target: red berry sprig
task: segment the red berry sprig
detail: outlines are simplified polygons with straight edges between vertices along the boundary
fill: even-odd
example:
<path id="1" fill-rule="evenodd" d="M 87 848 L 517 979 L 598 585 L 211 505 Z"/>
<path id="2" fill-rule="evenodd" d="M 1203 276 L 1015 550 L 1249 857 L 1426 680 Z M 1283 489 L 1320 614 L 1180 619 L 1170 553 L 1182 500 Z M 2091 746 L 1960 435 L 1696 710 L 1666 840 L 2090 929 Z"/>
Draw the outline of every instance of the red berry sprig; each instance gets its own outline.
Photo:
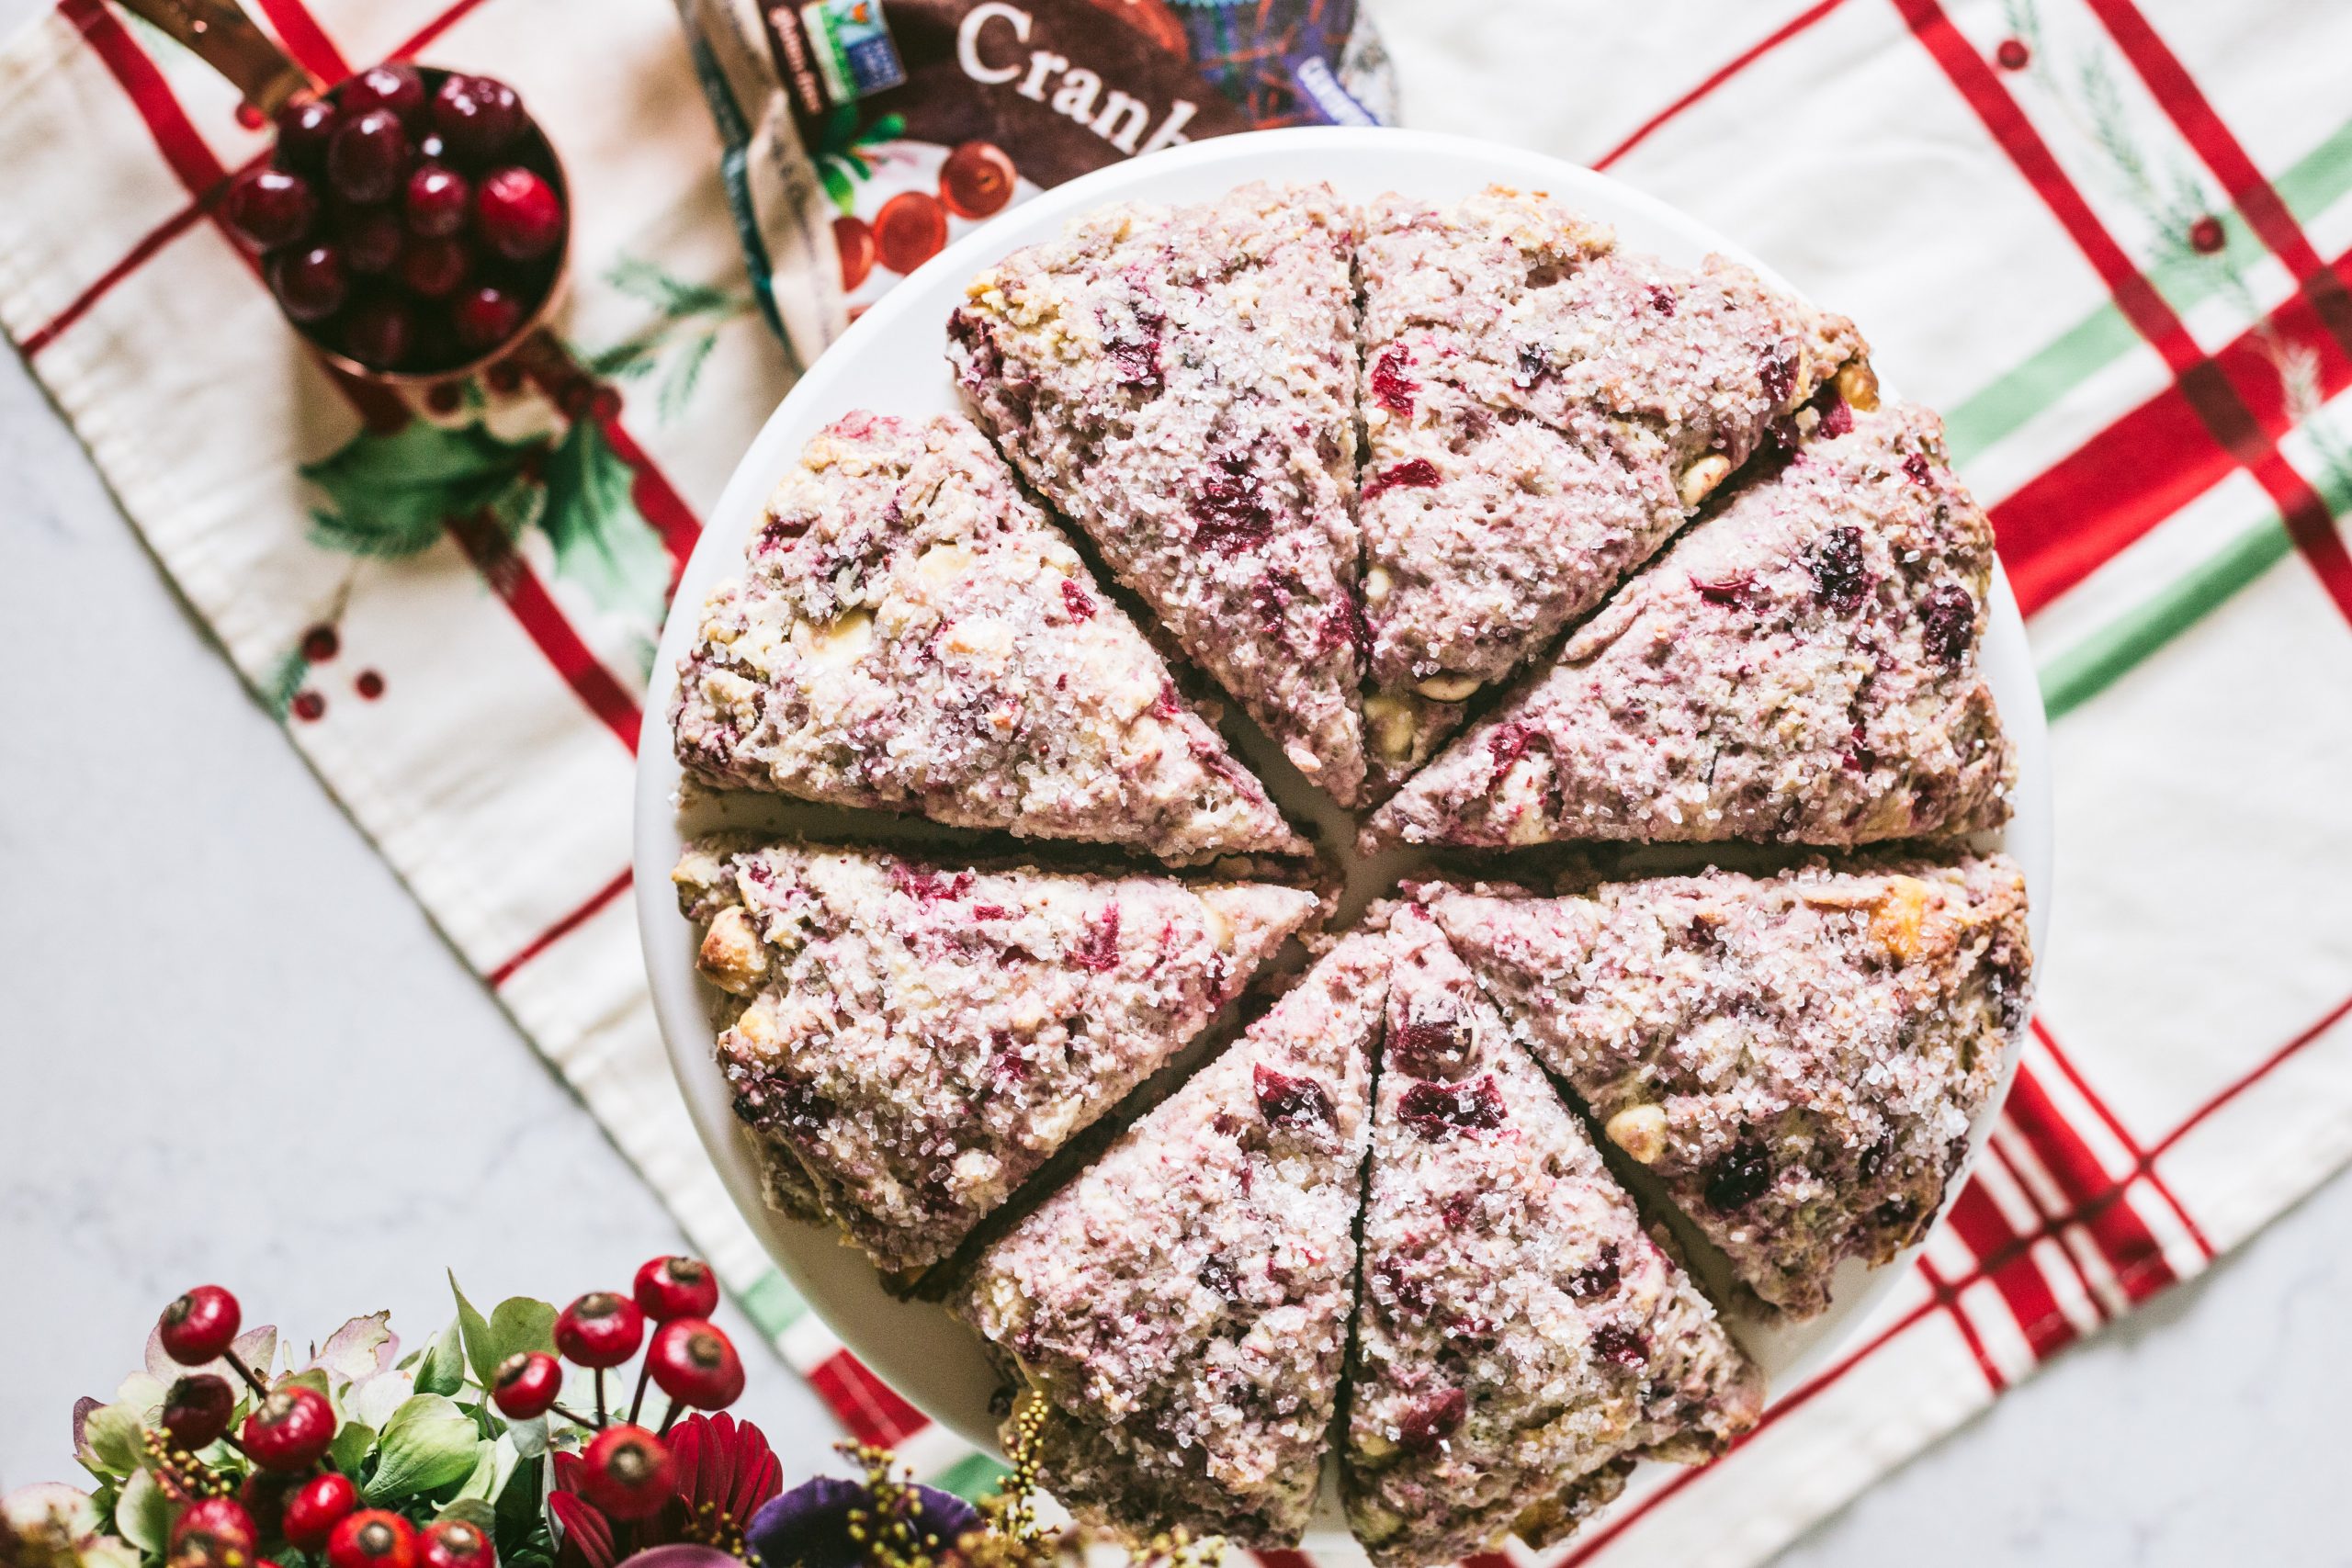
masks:
<path id="1" fill-rule="evenodd" d="M 207 1497 L 189 1504 L 173 1523 L 167 1541 L 166 1561 L 170 1568 L 254 1568 L 259 1557 L 257 1528 L 249 1511 L 238 1501 L 226 1497 Z"/>
<path id="2" fill-rule="evenodd" d="M 717 1281 L 708 1266 L 699 1260 L 679 1257 L 662 1257 L 649 1260 L 638 1271 L 633 1285 L 633 1298 L 646 1316 L 658 1324 L 680 1318 L 707 1318 L 717 1306 L 719 1295 Z"/>
<path id="3" fill-rule="evenodd" d="M 676 1405 L 716 1411 L 732 1404 L 743 1393 L 745 1371 L 729 1339 L 712 1324 L 698 1318 L 679 1318 L 664 1324 L 653 1337 L 645 1360 L 653 1381 Z"/>
<path id="4" fill-rule="evenodd" d="M 236 1395 L 229 1382 L 213 1374 L 197 1373 L 180 1378 L 170 1386 L 158 1423 L 178 1449 L 193 1453 L 215 1442 L 227 1434 L 232 1423 Z"/>
<path id="5" fill-rule="evenodd" d="M 370 1509 L 351 1513 L 334 1527 L 326 1546 L 329 1568 L 417 1568 L 417 1530 L 407 1518 L 387 1510 Z"/>
<path id="6" fill-rule="evenodd" d="M 356 1509 L 358 1498 L 355 1483 L 343 1474 L 329 1472 L 306 1482 L 284 1500 L 280 1529 L 289 1544 L 306 1551 L 315 1551 L 327 1545 L 337 1527 Z"/>
<path id="7" fill-rule="evenodd" d="M 585 1448 L 579 1490 L 597 1509 L 615 1520 L 634 1521 L 652 1517 L 676 1491 L 675 1467 L 667 1446 L 654 1434 L 632 1424 L 606 1426 Z"/>
<path id="8" fill-rule="evenodd" d="M 421 1532 L 417 1553 L 419 1568 L 496 1568 L 497 1558 L 493 1544 L 478 1528 L 458 1517 L 435 1521 Z"/>
<path id="9" fill-rule="evenodd" d="M 284 1472 L 304 1471 L 316 1464 L 324 1455 L 334 1438 L 338 1422 L 327 1396 L 306 1385 L 288 1382 L 269 1393 L 245 1420 L 242 1431 L 242 1447 L 254 1464 L 264 1470 Z"/>

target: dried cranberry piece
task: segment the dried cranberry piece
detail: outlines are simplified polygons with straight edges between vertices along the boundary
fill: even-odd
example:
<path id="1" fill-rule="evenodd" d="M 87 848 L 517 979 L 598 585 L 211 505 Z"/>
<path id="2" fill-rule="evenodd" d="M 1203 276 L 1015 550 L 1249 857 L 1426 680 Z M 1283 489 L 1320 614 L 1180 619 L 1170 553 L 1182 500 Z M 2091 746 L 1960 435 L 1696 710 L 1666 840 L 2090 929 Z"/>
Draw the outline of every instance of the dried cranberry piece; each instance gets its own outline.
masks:
<path id="1" fill-rule="evenodd" d="M 1592 1336 L 1592 1348 L 1597 1354 L 1627 1368 L 1638 1370 L 1645 1364 L 1649 1352 L 1649 1343 L 1646 1336 L 1638 1329 L 1611 1320 L 1597 1325 Z"/>
<path id="2" fill-rule="evenodd" d="M 1467 1413 L 1467 1396 L 1464 1390 L 1453 1387 L 1429 1398 L 1410 1409 L 1399 1421 L 1400 1442 L 1411 1451 L 1428 1451 L 1460 1427 Z"/>
<path id="3" fill-rule="evenodd" d="M 905 865 L 892 867 L 892 879 L 897 889 L 910 896 L 925 906 L 943 900 L 960 899 L 974 886 L 974 874 L 967 870 L 944 875 L 930 870 Z"/>
<path id="4" fill-rule="evenodd" d="M 1073 580 L 1065 577 L 1060 582 L 1060 593 L 1067 611 L 1075 621 L 1083 622 L 1092 617 L 1096 608 L 1093 601 L 1081 586 Z"/>
<path id="5" fill-rule="evenodd" d="M 1975 631 L 1976 604 L 1968 591 L 1957 583 L 1944 582 L 1930 590 L 1919 605 L 1925 645 L 1929 654 L 1947 665 L 1957 663 L 1967 651 Z"/>
<path id="6" fill-rule="evenodd" d="M 1809 555 L 1807 565 L 1815 581 L 1816 596 L 1833 612 L 1849 615 L 1860 606 L 1869 583 L 1860 531 L 1852 526 L 1842 526 L 1830 530 Z"/>
<path id="7" fill-rule="evenodd" d="M 1116 379 L 1122 386 L 1146 386 L 1157 389 L 1164 383 L 1157 342 L 1118 334 L 1106 339 L 1107 356 Z"/>
<path id="8" fill-rule="evenodd" d="M 1421 1136 L 1436 1142 L 1464 1132 L 1490 1130 L 1501 1124 L 1506 1115 L 1498 1088 L 1490 1073 L 1473 1082 L 1453 1088 L 1429 1082 L 1416 1082 L 1406 1090 L 1400 1100 L 1399 1116 Z"/>
<path id="9" fill-rule="evenodd" d="M 1106 973 L 1117 966 L 1119 961 L 1118 943 L 1121 916 L 1119 907 L 1114 901 L 1105 907 L 1099 922 L 1089 930 L 1069 951 L 1069 961 L 1077 967 L 1096 973 Z"/>
<path id="10" fill-rule="evenodd" d="M 1822 436 L 1834 439 L 1849 434 L 1854 426 L 1850 406 L 1841 399 L 1834 399 L 1823 412 L 1817 430 Z"/>
<path id="11" fill-rule="evenodd" d="M 1497 727 L 1487 737 L 1487 746 L 1496 774 L 1499 774 L 1527 753 L 1533 732 L 1527 725 L 1510 721 Z"/>
<path id="12" fill-rule="evenodd" d="M 1601 1255 L 1568 1280 L 1566 1289 L 1572 1298 L 1586 1300 L 1613 1292 L 1621 1282 L 1622 1271 L 1618 1251 L 1613 1245 L 1604 1248 Z"/>
<path id="13" fill-rule="evenodd" d="M 1931 470 L 1929 463 L 1924 455 L 1915 453 L 1905 457 L 1903 464 L 1903 471 L 1914 483 L 1924 487 L 1931 483 Z"/>
<path id="14" fill-rule="evenodd" d="M 1661 316 L 1671 317 L 1676 313 L 1677 306 L 1676 297 L 1670 289 L 1662 284 L 1652 283 L 1648 287 L 1648 301 L 1652 310 Z"/>
<path id="15" fill-rule="evenodd" d="M 1433 1301 L 1428 1281 L 1409 1274 L 1400 1260 L 1391 1258 L 1383 1259 L 1373 1268 L 1375 1280 L 1398 1310 L 1414 1316 L 1425 1316 L 1431 1309 Z"/>
<path id="16" fill-rule="evenodd" d="M 1706 1201 L 1713 1210 L 1725 1213 L 1737 1211 L 1764 1194 L 1771 1185 L 1773 1173 L 1769 1153 L 1754 1139 L 1743 1137 L 1712 1164 L 1707 1172 Z"/>
<path id="17" fill-rule="evenodd" d="M 1893 1150 L 1894 1143 L 1892 1136 L 1883 1136 L 1863 1151 L 1858 1161 L 1858 1173 L 1864 1182 L 1874 1181 L 1883 1169 L 1886 1161 Z"/>
<path id="18" fill-rule="evenodd" d="M 1392 488 L 1427 488 L 1438 485 L 1442 477 L 1433 464 L 1426 458 L 1411 458 L 1389 466 L 1366 479 L 1362 487 L 1362 499 L 1367 501 Z"/>
<path id="19" fill-rule="evenodd" d="M 1181 710 L 1179 695 L 1172 684 L 1164 685 L 1148 712 L 1153 716 L 1163 719 L 1175 718 Z"/>
<path id="20" fill-rule="evenodd" d="M 835 1118 L 838 1108 L 831 1099 L 803 1081 L 772 1075 L 757 1075 L 738 1095 L 736 1108 L 739 1115 L 754 1125 L 782 1131 L 819 1133 Z"/>
<path id="21" fill-rule="evenodd" d="M 1788 345 L 1783 344 L 1772 351 L 1759 365 L 1759 381 L 1766 397 L 1776 406 L 1785 404 L 1794 388 L 1796 377 L 1796 362 Z"/>
<path id="22" fill-rule="evenodd" d="M 1351 649 L 1359 660 L 1368 660 L 1371 641 L 1370 627 L 1360 605 L 1351 595 L 1329 612 L 1317 632 L 1317 653 L 1327 655 L 1343 649 Z"/>
<path id="23" fill-rule="evenodd" d="M 1389 1043 L 1389 1065 L 1414 1078 L 1446 1080 L 1457 1075 L 1469 1059 L 1472 1042 L 1466 1021 L 1458 1010 L 1434 1011 L 1418 1007 L 1405 1021 Z"/>
<path id="24" fill-rule="evenodd" d="M 1521 344 L 1516 351 L 1517 373 L 1514 377 L 1514 384 L 1523 389 L 1531 387 L 1551 374 L 1553 367 L 1549 350 L 1541 344 Z"/>
<path id="25" fill-rule="evenodd" d="M 1402 371 L 1410 362 L 1409 353 L 1400 344 L 1392 344 L 1374 361 L 1371 374 L 1371 388 L 1375 400 L 1395 412 L 1410 417 L 1414 407 L 1414 384 Z"/>
<path id="26" fill-rule="evenodd" d="M 1291 1128 L 1336 1125 L 1336 1113 L 1330 1096 L 1322 1084 L 1311 1078 L 1291 1077 L 1260 1064 L 1253 1072 L 1254 1091 L 1261 1116 L 1272 1125 Z"/>
<path id="27" fill-rule="evenodd" d="M 1440 1210 L 1442 1219 L 1449 1230 L 1460 1231 L 1466 1227 L 1473 1216 L 1476 1205 L 1476 1195 L 1467 1193 L 1454 1193 L 1441 1201 Z"/>
<path id="28" fill-rule="evenodd" d="M 1204 1262 L 1196 1277 L 1200 1282 L 1221 1296 L 1232 1299 L 1239 1294 L 1239 1280 L 1230 1263 L 1221 1256 L 1212 1255 Z"/>
<path id="29" fill-rule="evenodd" d="M 1263 545 L 1271 536 L 1274 523 L 1273 512 L 1261 494 L 1260 484 L 1245 455 L 1227 455 L 1198 481 L 1190 509 L 1195 523 L 1195 544 L 1226 555 Z"/>

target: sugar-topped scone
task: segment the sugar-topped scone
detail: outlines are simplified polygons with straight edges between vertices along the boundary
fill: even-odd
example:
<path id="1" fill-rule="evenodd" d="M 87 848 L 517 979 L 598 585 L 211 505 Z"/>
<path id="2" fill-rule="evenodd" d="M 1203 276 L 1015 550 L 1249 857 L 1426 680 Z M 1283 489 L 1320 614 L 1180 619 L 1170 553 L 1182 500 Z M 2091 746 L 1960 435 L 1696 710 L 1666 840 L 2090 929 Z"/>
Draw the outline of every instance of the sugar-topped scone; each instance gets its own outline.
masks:
<path id="1" fill-rule="evenodd" d="M 1035 1169 L 1196 1036 L 1283 942 L 1319 913 L 1315 894 L 1273 886 L 949 866 L 875 851 L 715 840 L 692 846 L 673 874 L 683 910 L 702 931 L 697 966 L 728 997 L 717 1048 L 740 1115 L 761 1141 L 778 1204 L 803 1216 L 820 1208 L 886 1270 L 921 1269 L 945 1257 Z"/>
<path id="2" fill-rule="evenodd" d="M 982 1255 L 962 1307 L 1018 1395 L 1008 1429 L 1036 1399 L 1047 1404 L 1036 1449 L 1043 1487 L 1081 1517 L 1140 1541 L 1180 1526 L 1252 1549 L 1295 1547 L 1306 1524 L 1335 1404 L 1351 1314 L 1373 1055 L 1382 1028 L 1388 944 L 1375 934 L 1347 937 L 1230 1048 L 1124 1135 L 1107 1153 Z"/>
<path id="3" fill-rule="evenodd" d="M 1251 184 L 1215 202 L 1175 208 L 1123 203 L 1077 219 L 1059 239 L 1017 252 L 975 279 L 948 325 L 950 363 L 978 417 L 1035 488 L 1091 536 L 1114 573 L 1149 604 L 1188 655 L 1227 687 L 1310 781 L 1345 805 L 1356 801 L 1364 772 L 1357 695 L 1363 627 L 1356 595 L 1359 547 L 1352 511 L 1355 468 L 1354 214 L 1326 187 L 1278 188 Z"/>
<path id="4" fill-rule="evenodd" d="M 773 791 L 829 804 L 912 812 L 960 826 L 1131 846 L 1182 863 L 1234 852 L 1303 852 L 1305 848 L 1213 728 L 1180 700 L 1165 663 L 967 421 L 944 416 L 920 422 L 854 412 L 817 434 L 773 498 L 741 578 L 719 587 L 706 604 L 673 707 L 677 755 L 689 773 L 716 785 Z"/>
<path id="5" fill-rule="evenodd" d="M 1849 1257 L 1881 1265 L 1925 1234 L 1965 1152 L 1971 1123 L 2000 1079 L 2007 1045 L 2026 1017 L 2032 969 L 2022 876 L 2006 857 L 1961 856 L 1948 863 L 1863 860 L 1844 870 L 1821 863 L 1763 880 L 1725 872 L 1594 886 L 1563 898 L 1436 896 L 1432 913 L 1462 957 L 1544 1064 L 1571 1086 L 1610 1140 L 1647 1168 L 1761 1299 L 1802 1318 L 1827 1306 L 1831 1274 Z"/>
<path id="6" fill-rule="evenodd" d="M 1422 908 L 1402 905 L 1389 914 L 1394 951 L 1375 1112 L 1342 1488 L 1351 1527 L 1379 1568 L 1419 1568 L 1487 1550 L 1509 1533 L 1538 1547 L 1559 1540 L 1621 1483 L 1626 1461 L 1639 1455 L 1701 1462 L 1756 1422 L 1763 1393 L 1761 1375 L 1726 1335 L 1712 1308 L 1605 1168 L 1582 1126 L 1497 1013 Z"/>
<path id="7" fill-rule="evenodd" d="M 1746 267 L 1716 256 L 1691 270 L 1619 245 L 1612 232 L 1552 198 L 1493 187 L 1449 207 L 1390 194 L 1367 208 L 1358 258 L 1363 303 L 1361 407 L 1368 441 L 1360 509 L 1367 567 L 1364 588 L 1371 642 L 1366 716 L 1372 770 L 1384 778 L 1408 773 L 1460 719 L 1464 699 L 1510 674 L 1656 550 L 1773 434 L 1793 434 L 1801 410 L 1832 382 L 1862 407 L 1875 406 L 1875 383 L 1853 323 L 1770 288 Z"/>
<path id="8" fill-rule="evenodd" d="M 1460 738 L 1372 818 L 1368 840 L 1494 847 L 1574 839 L 1711 841 L 1745 839 L 1835 846 L 1971 832 L 2005 822 L 2015 761 L 1979 662 L 1994 558 L 1991 524 L 1948 467 L 1937 416 L 1913 405 L 1860 412 L 1833 400 L 1794 456 L 1743 483 L 1569 637 L 1557 660 Z"/>

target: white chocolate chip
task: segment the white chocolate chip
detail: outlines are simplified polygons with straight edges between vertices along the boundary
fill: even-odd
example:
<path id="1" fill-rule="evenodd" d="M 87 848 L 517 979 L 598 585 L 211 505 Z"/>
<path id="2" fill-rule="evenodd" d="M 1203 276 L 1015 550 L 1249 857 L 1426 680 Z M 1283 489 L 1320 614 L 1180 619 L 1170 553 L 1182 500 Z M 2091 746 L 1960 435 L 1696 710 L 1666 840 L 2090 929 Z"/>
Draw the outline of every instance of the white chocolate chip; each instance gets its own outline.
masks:
<path id="1" fill-rule="evenodd" d="M 1478 691 L 1482 683 L 1476 677 L 1464 674 L 1442 674 L 1416 682 L 1415 690 L 1421 695 L 1436 702 L 1454 703 L 1464 701 Z"/>
<path id="2" fill-rule="evenodd" d="M 1665 1151 L 1668 1118 L 1663 1108 L 1652 1102 L 1626 1107 L 1611 1116 L 1604 1126 L 1605 1136 L 1634 1160 L 1645 1166 L 1654 1163 Z"/>
<path id="3" fill-rule="evenodd" d="M 741 906 L 731 906 L 718 912 L 705 936 L 698 953 L 699 966 L 714 984 L 734 994 L 747 994 L 756 988 L 767 967 L 766 954 Z"/>
<path id="4" fill-rule="evenodd" d="M 1678 480 L 1678 495 L 1685 509 L 1696 509 L 1733 470 L 1729 458 L 1720 454 L 1710 454 L 1696 460 L 1684 470 Z"/>

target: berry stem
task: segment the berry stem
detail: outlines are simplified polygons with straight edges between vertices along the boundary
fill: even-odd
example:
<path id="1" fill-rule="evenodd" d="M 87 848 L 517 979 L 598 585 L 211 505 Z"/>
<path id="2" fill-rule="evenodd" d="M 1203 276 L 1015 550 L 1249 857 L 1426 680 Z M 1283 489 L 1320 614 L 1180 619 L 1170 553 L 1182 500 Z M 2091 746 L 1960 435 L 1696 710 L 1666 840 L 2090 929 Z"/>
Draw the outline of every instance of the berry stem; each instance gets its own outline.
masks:
<path id="1" fill-rule="evenodd" d="M 246 1383 L 257 1399 L 266 1398 L 269 1391 L 245 1361 L 232 1348 L 223 1352 L 225 1359 Z"/>
<path id="2" fill-rule="evenodd" d="M 666 1438 L 684 1407 L 676 1400 L 669 1400 L 664 1418 L 656 1435 L 661 1438 Z"/>
<path id="3" fill-rule="evenodd" d="M 560 1403 L 554 1403 L 548 1407 L 552 1412 L 583 1429 L 594 1430 L 596 1425 L 577 1413 L 571 1410 Z"/>
<path id="4" fill-rule="evenodd" d="M 599 1367 L 594 1370 L 594 1405 L 596 1416 L 596 1427 L 601 1430 L 606 1424 L 606 1407 L 605 1369 Z"/>
<path id="5" fill-rule="evenodd" d="M 627 1421 L 632 1425 L 638 1424 L 650 1379 L 652 1358 L 650 1353 L 642 1359 L 639 1377 L 638 1381 Z"/>

